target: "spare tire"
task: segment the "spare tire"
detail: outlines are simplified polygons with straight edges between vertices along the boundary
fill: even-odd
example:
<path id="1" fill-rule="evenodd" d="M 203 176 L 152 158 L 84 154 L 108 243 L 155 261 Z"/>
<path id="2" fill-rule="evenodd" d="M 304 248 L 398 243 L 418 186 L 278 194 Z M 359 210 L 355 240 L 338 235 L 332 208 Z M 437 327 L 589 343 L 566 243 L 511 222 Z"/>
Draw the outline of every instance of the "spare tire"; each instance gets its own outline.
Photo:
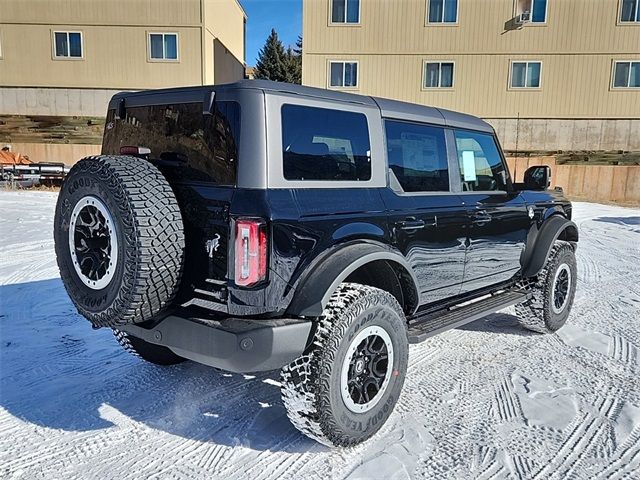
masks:
<path id="1" fill-rule="evenodd" d="M 54 237 L 57 260 L 63 284 L 79 312 L 97 327 L 114 327 L 151 320 L 170 304 L 178 289 L 183 268 L 185 243 L 182 217 L 177 200 L 168 182 L 157 168 L 146 160 L 127 156 L 95 156 L 82 159 L 71 169 L 61 188 L 57 203 L 54 222 Z"/>

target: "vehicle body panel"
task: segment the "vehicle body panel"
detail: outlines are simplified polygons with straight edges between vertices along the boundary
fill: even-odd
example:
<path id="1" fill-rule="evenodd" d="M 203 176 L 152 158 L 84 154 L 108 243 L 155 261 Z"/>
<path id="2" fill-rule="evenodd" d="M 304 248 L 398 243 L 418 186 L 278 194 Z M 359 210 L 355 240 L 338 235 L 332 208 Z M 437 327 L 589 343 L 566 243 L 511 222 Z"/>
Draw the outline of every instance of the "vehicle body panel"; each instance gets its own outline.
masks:
<path id="1" fill-rule="evenodd" d="M 175 155 L 161 161 L 151 159 L 167 177 L 181 205 L 186 230 L 187 258 L 179 300 L 182 306 L 207 315 L 265 318 L 282 316 L 300 294 L 307 277 L 331 255 L 353 242 L 373 242 L 406 258 L 423 307 L 471 298 L 478 292 L 519 280 L 523 265 L 531 260 L 538 230 L 554 215 L 571 218 L 571 205 L 559 191 L 520 192 L 509 182 L 508 192 L 462 192 L 452 129 L 463 129 L 496 135 L 490 125 L 476 117 L 435 108 L 320 89 L 257 81 L 227 85 L 117 94 L 110 103 L 107 124 L 127 121 L 116 116 L 123 101 L 125 110 L 146 105 L 205 104 L 212 91 L 217 102 L 236 102 L 241 105 L 235 185 L 219 185 L 209 173 L 207 165 Z M 366 115 L 370 138 L 371 178 L 365 181 L 286 181 L 283 175 L 283 151 L 280 113 L 284 103 L 351 111 Z M 445 129 L 450 180 L 450 192 L 411 194 L 399 193 L 390 182 L 383 124 L 385 118 L 435 125 Z M 234 284 L 234 221 L 244 217 L 265 219 L 268 227 L 268 277 L 258 285 L 243 288 Z M 400 228 L 399 222 L 423 221 L 424 228 Z M 120 154 L 117 147 L 105 140 L 103 154 Z"/>

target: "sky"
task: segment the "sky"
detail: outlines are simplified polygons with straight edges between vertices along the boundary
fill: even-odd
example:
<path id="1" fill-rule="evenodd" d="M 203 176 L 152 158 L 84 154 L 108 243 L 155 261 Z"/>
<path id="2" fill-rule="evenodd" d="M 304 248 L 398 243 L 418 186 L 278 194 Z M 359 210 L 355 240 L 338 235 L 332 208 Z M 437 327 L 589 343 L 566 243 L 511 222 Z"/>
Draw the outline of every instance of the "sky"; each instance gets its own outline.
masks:
<path id="1" fill-rule="evenodd" d="M 272 28 L 274 28 L 285 47 L 294 46 L 298 36 L 302 31 L 302 0 L 239 0 L 247 15 L 247 44 L 246 61 L 249 66 L 255 66 L 257 54 L 263 46 Z"/>

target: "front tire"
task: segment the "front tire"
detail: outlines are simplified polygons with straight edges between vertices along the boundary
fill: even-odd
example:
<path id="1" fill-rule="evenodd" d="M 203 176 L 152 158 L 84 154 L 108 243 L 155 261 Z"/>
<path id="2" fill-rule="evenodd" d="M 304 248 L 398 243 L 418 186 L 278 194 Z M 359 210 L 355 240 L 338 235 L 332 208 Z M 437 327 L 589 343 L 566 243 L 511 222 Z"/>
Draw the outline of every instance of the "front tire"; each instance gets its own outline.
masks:
<path id="1" fill-rule="evenodd" d="M 515 306 L 516 313 L 522 326 L 529 330 L 543 334 L 552 333 L 560 329 L 566 322 L 572 306 L 575 294 L 577 275 L 577 269 L 574 249 L 570 243 L 563 241 L 557 241 L 553 246 L 545 265 L 531 286 L 533 295 L 530 299 Z"/>
<path id="2" fill-rule="evenodd" d="M 400 395 L 406 373 L 408 358 L 408 343 L 405 316 L 396 299 L 389 293 L 373 287 L 350 283 L 340 285 L 332 296 L 319 319 L 313 349 L 281 370 L 282 397 L 289 419 L 304 434 L 326 445 L 333 446 L 352 446 L 369 438 L 379 430 L 389 417 Z"/>

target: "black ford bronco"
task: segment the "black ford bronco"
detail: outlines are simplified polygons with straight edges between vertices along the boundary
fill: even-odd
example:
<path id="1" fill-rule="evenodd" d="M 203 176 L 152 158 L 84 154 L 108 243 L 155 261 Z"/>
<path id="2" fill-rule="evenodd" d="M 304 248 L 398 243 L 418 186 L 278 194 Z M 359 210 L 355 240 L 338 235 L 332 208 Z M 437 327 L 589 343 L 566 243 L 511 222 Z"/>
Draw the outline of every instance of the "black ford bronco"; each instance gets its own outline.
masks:
<path id="1" fill-rule="evenodd" d="M 529 168 L 521 184 L 512 181 L 493 128 L 478 118 L 445 110 L 389 100 L 264 81 L 246 81 L 225 85 L 115 94 L 109 105 L 101 155 L 82 159 L 71 170 L 60 192 L 55 215 L 56 256 L 64 284 L 78 311 L 96 327 L 110 327 L 124 348 L 155 364 L 170 365 L 188 359 L 236 373 L 281 369 L 282 398 L 292 423 L 303 433 L 325 444 L 349 446 L 369 438 L 386 422 L 399 397 L 407 369 L 408 346 L 512 305 L 525 328 L 543 333 L 554 332 L 566 322 L 575 294 L 578 229 L 571 219 L 571 205 L 560 189 L 550 190 L 550 170 L 543 166 Z"/>

